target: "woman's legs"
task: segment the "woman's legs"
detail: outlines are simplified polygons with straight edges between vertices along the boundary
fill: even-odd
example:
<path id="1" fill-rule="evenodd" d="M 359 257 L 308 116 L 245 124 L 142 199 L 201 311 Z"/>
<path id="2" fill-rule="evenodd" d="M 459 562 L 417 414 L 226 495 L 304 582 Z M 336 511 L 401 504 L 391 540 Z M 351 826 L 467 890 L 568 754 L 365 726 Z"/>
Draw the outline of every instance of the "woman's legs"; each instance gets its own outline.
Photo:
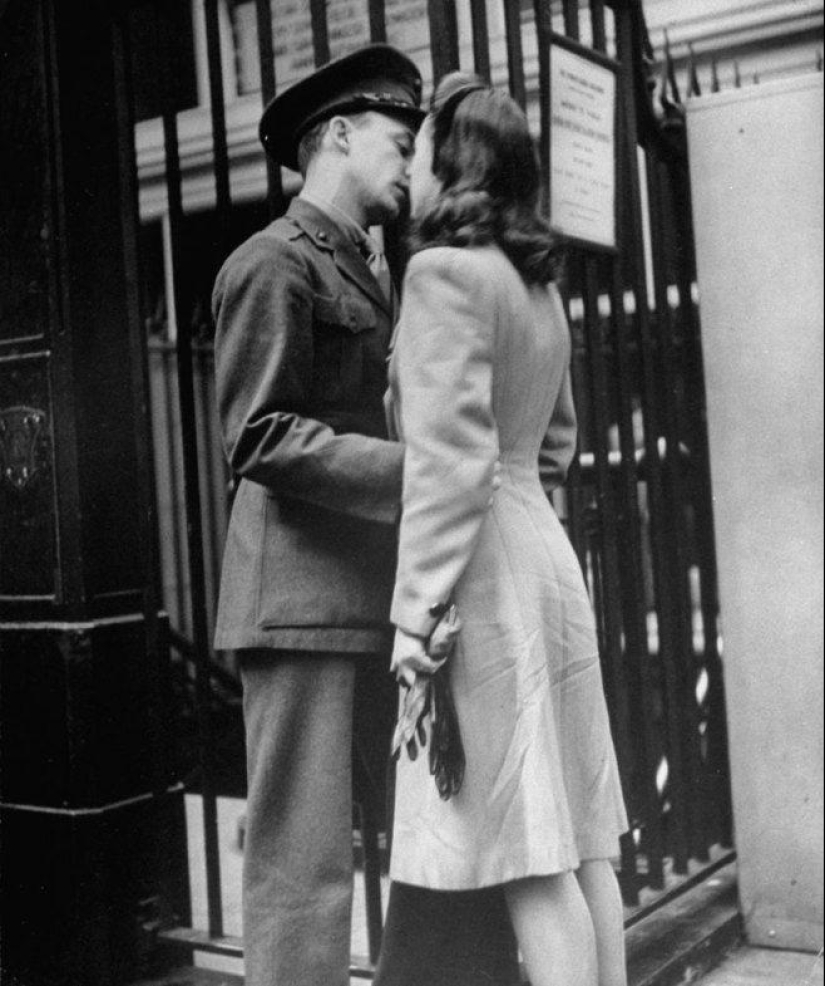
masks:
<path id="1" fill-rule="evenodd" d="M 597 986 L 597 965 L 594 929 L 587 903 L 574 875 L 570 872 L 556 875 L 515 881 L 505 886 L 505 894 L 512 921 L 531 986 Z"/>
<path id="2" fill-rule="evenodd" d="M 590 913 L 595 933 L 598 968 L 598 986 L 627 986 L 622 899 L 613 868 L 608 859 L 583 861 L 576 875 Z"/>

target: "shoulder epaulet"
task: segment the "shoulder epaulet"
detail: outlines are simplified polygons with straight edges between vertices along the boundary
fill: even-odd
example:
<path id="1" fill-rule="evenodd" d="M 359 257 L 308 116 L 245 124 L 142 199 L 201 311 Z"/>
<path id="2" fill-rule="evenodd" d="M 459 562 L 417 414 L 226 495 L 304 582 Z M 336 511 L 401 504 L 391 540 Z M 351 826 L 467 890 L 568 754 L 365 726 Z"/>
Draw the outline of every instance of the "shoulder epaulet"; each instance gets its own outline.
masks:
<path id="1" fill-rule="evenodd" d="M 269 223 L 269 225 L 260 230 L 257 235 L 264 237 L 271 237 L 283 241 L 289 241 L 297 239 L 305 234 L 303 229 L 289 215 L 282 215 Z"/>
<path id="2" fill-rule="evenodd" d="M 281 217 L 277 222 L 279 229 L 287 240 L 294 240 L 307 235 L 306 232 L 294 217 L 286 215 Z"/>

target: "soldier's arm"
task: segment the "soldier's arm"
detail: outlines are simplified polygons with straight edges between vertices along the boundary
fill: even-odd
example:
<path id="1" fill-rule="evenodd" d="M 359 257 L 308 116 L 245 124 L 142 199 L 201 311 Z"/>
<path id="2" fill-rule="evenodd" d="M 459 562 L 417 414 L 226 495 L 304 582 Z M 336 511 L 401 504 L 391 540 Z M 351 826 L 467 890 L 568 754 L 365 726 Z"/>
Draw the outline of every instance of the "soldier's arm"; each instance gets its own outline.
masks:
<path id="1" fill-rule="evenodd" d="M 283 495 L 356 516 L 390 524 L 397 519 L 400 500 L 403 450 L 397 443 L 354 433 L 336 434 L 331 427 L 307 414 L 313 369 L 312 293 L 303 256 L 295 246 L 274 236 L 259 236 L 245 243 L 218 274 L 212 300 L 216 326 L 216 375 L 218 407 L 226 453 L 233 472 Z"/>

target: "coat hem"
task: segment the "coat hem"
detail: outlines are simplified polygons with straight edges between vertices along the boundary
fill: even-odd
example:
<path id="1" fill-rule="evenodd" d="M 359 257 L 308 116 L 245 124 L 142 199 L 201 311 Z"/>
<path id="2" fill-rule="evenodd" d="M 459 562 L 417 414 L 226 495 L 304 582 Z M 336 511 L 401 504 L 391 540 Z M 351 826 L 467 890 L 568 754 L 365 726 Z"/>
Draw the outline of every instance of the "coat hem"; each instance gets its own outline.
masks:
<path id="1" fill-rule="evenodd" d="M 255 648 L 315 652 L 322 651 L 348 653 L 372 653 L 384 655 L 390 652 L 392 641 L 391 631 L 328 627 L 277 627 L 238 634 L 216 634 L 214 644 L 217 650 L 235 650 Z"/>
<path id="2" fill-rule="evenodd" d="M 602 860 L 615 860 L 620 857 L 620 849 L 617 836 L 615 840 L 610 840 L 603 843 L 584 846 L 565 857 L 539 864 L 495 868 L 486 876 L 470 877 L 463 879 L 427 879 L 419 875 L 411 873 L 409 869 L 390 866 L 390 878 L 394 882 L 436 891 L 452 892 L 478 890 L 504 885 L 524 879 L 553 876 L 576 871 L 583 862 Z"/>

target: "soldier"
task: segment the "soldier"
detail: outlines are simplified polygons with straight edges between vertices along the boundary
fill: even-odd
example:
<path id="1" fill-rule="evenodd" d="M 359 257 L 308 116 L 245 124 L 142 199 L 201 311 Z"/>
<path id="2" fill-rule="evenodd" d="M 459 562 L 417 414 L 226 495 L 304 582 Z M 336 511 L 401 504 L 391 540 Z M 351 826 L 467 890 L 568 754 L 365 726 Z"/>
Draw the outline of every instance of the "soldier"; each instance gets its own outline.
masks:
<path id="1" fill-rule="evenodd" d="M 394 681 L 388 673 L 391 636 L 388 618 L 395 566 L 395 541 L 401 489 L 402 447 L 387 438 L 383 402 L 395 304 L 387 267 L 366 229 L 398 219 L 406 203 L 415 132 L 420 121 L 421 78 L 413 62 L 387 45 L 373 45 L 330 63 L 276 97 L 263 112 L 259 136 L 273 161 L 302 172 L 304 187 L 285 215 L 235 249 L 219 272 L 214 291 L 217 398 L 226 452 L 238 482 L 225 550 L 216 629 L 216 647 L 237 651 L 243 688 L 249 777 L 244 872 L 245 965 L 247 986 L 344 986 L 348 983 L 352 884 L 352 733 L 370 735 L 369 746 L 385 759 L 395 710 Z M 367 714 L 353 722 L 353 704 Z"/>

